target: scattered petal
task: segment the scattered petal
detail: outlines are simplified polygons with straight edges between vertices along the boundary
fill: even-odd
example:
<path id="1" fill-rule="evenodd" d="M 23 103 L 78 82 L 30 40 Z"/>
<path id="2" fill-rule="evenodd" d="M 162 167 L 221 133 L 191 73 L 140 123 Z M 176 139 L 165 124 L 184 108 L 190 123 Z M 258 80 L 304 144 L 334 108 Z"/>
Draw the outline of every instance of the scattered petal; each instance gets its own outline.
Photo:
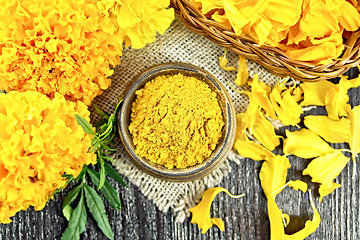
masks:
<path id="1" fill-rule="evenodd" d="M 332 148 L 322 139 L 316 134 L 311 131 L 307 129 L 301 129 L 301 130 L 293 132 L 286 130 L 286 135 L 287 137 L 284 142 L 284 146 L 283 150 L 285 154 L 292 154 L 302 158 L 312 158 L 320 156 L 325 154 L 334 152 L 335 150 Z"/>
<path id="2" fill-rule="evenodd" d="M 347 118 L 350 122 L 349 139 L 349 145 L 351 150 L 357 154 L 359 154 L 360 152 L 360 126 L 359 122 L 360 116 L 360 106 L 356 106 L 352 109 L 350 110 Z"/>
<path id="3" fill-rule="evenodd" d="M 202 228 L 202 234 L 206 233 L 209 228 L 213 226 L 213 224 L 217 225 L 222 232 L 224 229 L 224 224 L 222 220 L 218 218 L 210 218 L 210 211 L 211 205 L 214 199 L 218 193 L 223 192 L 227 193 L 230 197 L 237 198 L 244 196 L 244 194 L 235 196 L 229 193 L 226 189 L 219 187 L 215 187 L 213 188 L 207 189 L 203 194 L 201 201 L 194 207 L 188 210 L 192 213 L 192 218 L 191 223 L 196 223 L 201 230 Z"/>
<path id="4" fill-rule="evenodd" d="M 328 142 L 337 143 L 348 142 L 349 138 L 350 122 L 347 118 L 342 118 L 338 120 L 334 120 L 326 116 L 314 115 L 309 115 L 304 118 L 304 122 L 305 126 Z"/>
<path id="5" fill-rule="evenodd" d="M 300 180 L 294 180 L 296 181 L 291 181 L 288 186 L 293 188 L 295 190 L 299 190 L 299 189 L 303 192 L 305 193 L 307 191 L 308 185 L 304 182 Z"/>
<path id="6" fill-rule="evenodd" d="M 233 148 L 237 151 L 240 156 L 248 158 L 259 161 L 261 160 L 265 160 L 266 158 L 274 156 L 274 154 L 270 151 L 259 144 L 253 141 L 249 140 L 246 134 L 242 134 L 236 139 Z"/>
<path id="7" fill-rule="evenodd" d="M 246 84 L 249 77 L 248 68 L 247 64 L 246 63 L 246 58 L 241 56 L 239 56 L 239 64 L 237 76 L 235 82 L 238 86 L 242 86 Z"/>
<path id="8" fill-rule="evenodd" d="M 302 106 L 314 105 L 321 106 L 325 106 L 325 98 L 328 92 L 336 85 L 326 80 L 322 80 L 318 82 L 303 82 L 300 86 L 304 94 L 304 99 L 301 103 Z"/>
<path id="9" fill-rule="evenodd" d="M 338 150 L 334 150 L 332 153 L 328 153 L 323 156 L 318 157 L 310 162 L 306 169 L 303 171 L 303 175 L 310 175 L 312 178 L 312 182 L 316 182 L 321 184 L 319 191 L 320 195 L 320 202 L 323 197 L 329 194 L 336 188 L 341 186 L 338 184 L 334 184 L 333 181 L 341 172 L 349 162 L 350 158 L 344 156 L 342 152 Z"/>

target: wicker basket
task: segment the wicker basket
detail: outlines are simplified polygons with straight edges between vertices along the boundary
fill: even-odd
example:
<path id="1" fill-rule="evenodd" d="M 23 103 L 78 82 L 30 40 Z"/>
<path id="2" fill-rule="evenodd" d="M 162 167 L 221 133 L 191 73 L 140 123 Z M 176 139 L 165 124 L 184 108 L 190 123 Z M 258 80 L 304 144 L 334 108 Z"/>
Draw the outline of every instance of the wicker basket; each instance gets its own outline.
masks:
<path id="1" fill-rule="evenodd" d="M 346 72 L 351 68 L 360 64 L 360 30 L 351 33 L 351 36 L 345 41 L 346 49 L 339 60 L 335 60 L 331 63 L 327 65 L 317 65 L 292 59 L 279 49 L 274 47 L 269 47 L 263 46 L 259 47 L 255 40 L 246 36 L 236 36 L 234 32 L 221 24 L 206 18 L 198 9 L 193 6 L 186 0 L 170 0 L 170 5 L 188 28 L 195 33 L 202 35 L 219 45 L 227 48 L 231 51 L 237 54 L 245 57 L 265 67 L 274 74 L 281 76 L 289 76 L 297 80 L 308 82 L 334 78 Z"/>

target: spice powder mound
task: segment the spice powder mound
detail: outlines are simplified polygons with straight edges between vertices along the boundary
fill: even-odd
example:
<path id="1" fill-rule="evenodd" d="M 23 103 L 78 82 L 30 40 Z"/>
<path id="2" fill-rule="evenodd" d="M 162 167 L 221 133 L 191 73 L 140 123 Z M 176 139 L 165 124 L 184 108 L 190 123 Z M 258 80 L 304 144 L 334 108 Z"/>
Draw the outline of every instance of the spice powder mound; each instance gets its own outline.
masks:
<path id="1" fill-rule="evenodd" d="M 145 84 L 143 88 L 137 91 L 135 100 L 132 105 L 129 130 L 132 135 L 134 144 L 136 149 L 135 152 L 138 156 L 143 157 L 152 163 L 164 165 L 167 168 L 186 168 L 201 163 L 208 158 L 216 147 L 222 135 L 222 130 L 224 123 L 222 112 L 218 101 L 216 92 L 212 91 L 208 85 L 202 81 L 194 77 L 185 76 L 181 74 L 167 75 L 157 77 Z"/>

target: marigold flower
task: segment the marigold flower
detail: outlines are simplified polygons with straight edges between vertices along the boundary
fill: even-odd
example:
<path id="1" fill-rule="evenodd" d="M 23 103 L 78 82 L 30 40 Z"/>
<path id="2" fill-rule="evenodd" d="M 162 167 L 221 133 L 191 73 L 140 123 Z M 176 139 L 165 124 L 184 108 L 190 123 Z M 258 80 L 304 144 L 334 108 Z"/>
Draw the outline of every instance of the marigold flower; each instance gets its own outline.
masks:
<path id="1" fill-rule="evenodd" d="M 91 142 L 90 136 L 85 133 L 75 120 L 75 113 L 89 120 L 90 113 L 87 109 L 86 105 L 79 101 L 75 103 L 67 100 L 57 92 L 52 100 L 46 96 L 34 91 L 20 92 L 11 91 L 7 94 L 0 94 L 0 150 L 0 223 L 9 223 L 12 216 L 18 211 L 26 209 L 30 206 L 34 206 L 35 210 L 41 210 L 52 196 L 55 190 L 63 187 L 66 182 L 62 175 L 66 173 L 77 177 L 81 170 L 83 165 L 96 162 L 96 155 L 88 152 Z"/>
<path id="2" fill-rule="evenodd" d="M 94 98 L 110 86 L 111 80 L 107 78 L 114 72 L 110 68 L 120 63 L 123 41 L 128 45 L 138 48 L 155 39 L 156 30 L 162 33 L 168 28 L 174 16 L 173 9 L 168 10 L 169 0 L 146 1 L 132 0 L 119 1 L 113 0 L 86 0 L 82 1 L 70 0 L 51 0 L 47 1 L 37 0 L 26 1 L 22 0 L 9 1 L 5 0 L 0 0 L 0 51 L 0 90 L 12 90 L 21 91 L 34 90 L 52 97 L 57 92 L 71 100 L 80 100 L 89 105 Z"/>
<path id="3" fill-rule="evenodd" d="M 152 0 L 148 1 L 136 0 L 97 0 L 98 7 L 106 13 L 110 18 L 114 17 L 116 24 L 124 39 L 126 47 L 131 46 L 137 49 L 144 47 L 148 43 L 152 43 L 155 39 L 156 31 L 162 34 L 167 30 L 174 18 L 174 9 L 168 7 L 170 3 L 170 0 Z"/>

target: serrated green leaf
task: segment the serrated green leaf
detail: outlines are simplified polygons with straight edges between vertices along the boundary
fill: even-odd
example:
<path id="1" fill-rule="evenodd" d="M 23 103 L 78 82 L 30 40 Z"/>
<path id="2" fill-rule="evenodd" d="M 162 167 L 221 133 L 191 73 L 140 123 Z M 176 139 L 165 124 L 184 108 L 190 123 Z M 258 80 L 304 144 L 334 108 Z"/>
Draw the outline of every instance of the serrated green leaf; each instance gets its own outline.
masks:
<path id="1" fill-rule="evenodd" d="M 108 119 L 109 117 L 109 115 L 97 107 L 97 105 L 93 104 L 92 104 L 95 110 L 95 111 L 98 115 L 103 117 L 104 119 Z"/>
<path id="2" fill-rule="evenodd" d="M 114 238 L 113 233 L 106 214 L 104 205 L 100 197 L 95 190 L 91 187 L 87 185 L 84 186 L 84 187 L 86 199 L 86 202 L 90 212 L 97 223 L 99 227 L 107 238 L 112 239 Z"/>
<path id="3" fill-rule="evenodd" d="M 83 128 L 84 132 L 91 135 L 95 135 L 95 134 L 93 130 L 93 128 L 90 123 L 89 123 L 82 117 L 76 114 L 75 113 L 75 118 L 78 124 Z"/>
<path id="4" fill-rule="evenodd" d="M 102 118 L 98 120 L 95 125 L 96 129 L 96 132 L 100 134 L 102 134 L 106 128 L 106 123 L 107 123 L 106 119 Z"/>
<path id="5" fill-rule="evenodd" d="M 100 187 L 100 192 L 103 193 L 104 196 L 113 208 L 118 209 L 116 210 L 121 210 L 121 201 L 119 195 L 113 186 L 106 180 L 105 179 L 104 185 L 101 189 Z M 100 179 L 100 175 L 97 171 L 90 169 L 88 169 L 88 173 L 92 181 L 96 187 L 98 187 Z"/>
<path id="6" fill-rule="evenodd" d="M 123 186 L 128 188 L 128 187 L 120 175 L 117 170 L 114 169 L 111 165 L 106 162 L 104 164 L 106 172 L 106 175 L 112 178 L 117 182 L 121 184 Z"/>
<path id="7" fill-rule="evenodd" d="M 97 159 L 100 161 L 98 161 L 100 165 L 100 177 L 98 189 L 101 189 L 103 187 L 105 180 L 105 169 L 104 164 L 105 162 L 103 158 L 102 159 L 102 155 L 101 157 Z"/>
<path id="8" fill-rule="evenodd" d="M 73 210 L 71 206 L 70 205 L 66 205 L 62 210 L 63 214 L 67 220 L 68 221 L 69 221 L 73 212 Z"/>
<path id="9" fill-rule="evenodd" d="M 71 190 L 69 192 L 64 199 L 62 206 L 63 209 L 68 205 L 75 200 L 79 193 L 81 189 L 81 185 L 79 185 L 75 187 Z"/>
<path id="10" fill-rule="evenodd" d="M 80 239 L 80 234 L 84 232 L 85 230 L 87 219 L 87 215 L 84 198 L 84 192 L 82 189 L 81 193 L 81 197 L 79 202 L 77 206 L 74 210 L 69 221 L 68 226 L 62 235 L 61 239 L 64 240 L 76 240 Z"/>
<path id="11" fill-rule="evenodd" d="M 75 180 L 77 181 L 81 180 L 84 176 L 84 174 L 85 174 L 88 167 L 85 163 L 82 168 L 82 170 L 78 176 L 77 176 Z"/>
<path id="12" fill-rule="evenodd" d="M 61 192 L 74 178 L 73 179 L 73 175 L 69 174 L 65 174 L 65 172 L 62 176 L 62 177 L 67 179 L 66 183 L 59 189 L 54 192 L 54 194 L 57 193 Z"/>

